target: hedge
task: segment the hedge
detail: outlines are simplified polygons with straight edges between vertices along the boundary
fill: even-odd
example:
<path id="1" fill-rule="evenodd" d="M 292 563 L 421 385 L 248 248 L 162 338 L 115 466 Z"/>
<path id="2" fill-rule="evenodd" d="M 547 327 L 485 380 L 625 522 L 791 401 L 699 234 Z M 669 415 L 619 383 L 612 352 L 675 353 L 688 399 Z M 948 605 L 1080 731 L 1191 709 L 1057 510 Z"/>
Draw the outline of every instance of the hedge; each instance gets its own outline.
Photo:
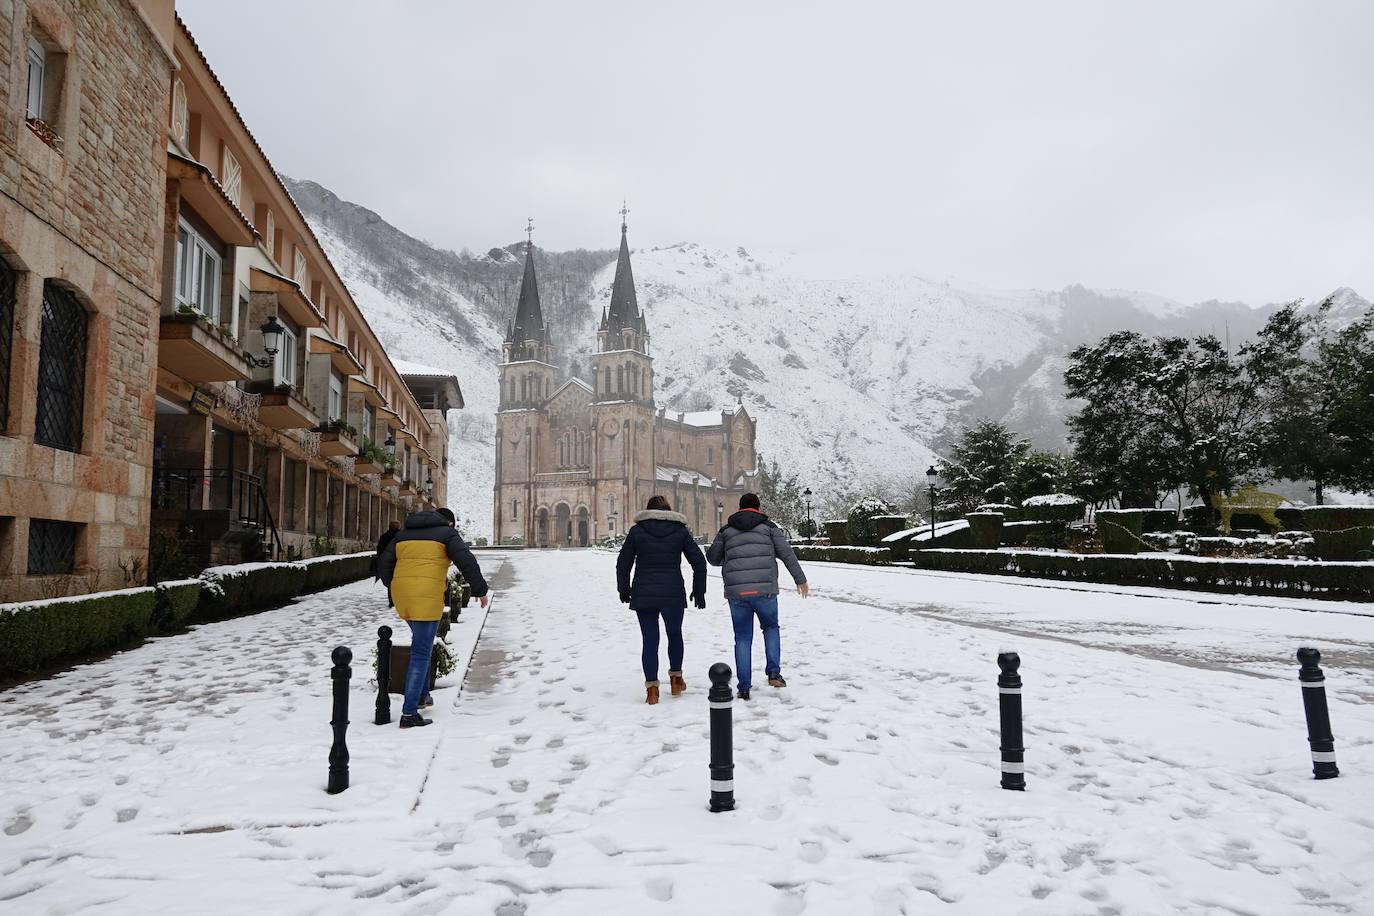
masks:
<path id="1" fill-rule="evenodd" d="M 1140 585 L 1190 589 L 1220 589 L 1243 592 L 1366 600 L 1374 596 L 1374 563 L 1346 562 L 1322 563 L 1248 559 L 1219 559 L 1177 556 L 1131 556 L 1096 554 L 1058 554 L 1009 551 L 964 551 L 930 550 L 912 553 L 911 562 L 917 568 L 954 572 L 1014 575 L 1128 585 Z"/>
<path id="2" fill-rule="evenodd" d="M 311 594 L 363 579 L 371 574 L 370 563 L 375 553 L 371 551 L 354 554 L 314 558 L 300 562 L 307 569 L 303 593 Z"/>
<path id="3" fill-rule="evenodd" d="M 300 562 L 283 563 L 260 563 L 215 567 L 205 570 L 201 575 L 204 584 L 196 614 L 198 620 L 211 621 L 263 610 L 284 604 L 304 591 L 308 567 Z"/>
<path id="4" fill-rule="evenodd" d="M 824 562 L 836 562 L 875 566 L 890 565 L 892 558 L 891 550 L 887 548 L 848 546 L 795 546 L 794 551 L 799 559 Z"/>
<path id="5" fill-rule="evenodd" d="M 192 621 L 207 621 L 279 607 L 298 595 L 319 591 L 364 578 L 368 573 L 370 553 L 325 557 L 294 563 L 263 563 L 211 568 L 203 572 L 199 578 L 165 582 L 152 586 L 40 601 L 0 605 L 0 678 L 37 672 L 52 664 L 111 649 L 151 636 L 181 631 Z"/>
<path id="6" fill-rule="evenodd" d="M 34 672 L 63 658 L 78 657 L 140 638 L 150 633 L 157 600 L 154 587 L 144 587 L 76 597 L 15 604 L 0 605 L 0 676 Z"/>

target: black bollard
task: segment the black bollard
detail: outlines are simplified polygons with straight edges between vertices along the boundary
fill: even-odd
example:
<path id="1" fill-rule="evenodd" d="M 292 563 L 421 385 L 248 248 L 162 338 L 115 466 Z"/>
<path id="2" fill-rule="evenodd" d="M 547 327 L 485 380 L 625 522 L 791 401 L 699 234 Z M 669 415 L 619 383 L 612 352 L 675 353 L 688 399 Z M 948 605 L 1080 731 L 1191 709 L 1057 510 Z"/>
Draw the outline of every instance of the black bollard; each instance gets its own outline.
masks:
<path id="1" fill-rule="evenodd" d="M 384 625 L 378 628 L 377 653 L 377 678 L 378 688 L 374 724 L 379 725 L 389 724 L 391 720 L 390 693 L 389 689 L 390 677 L 391 645 L 392 628 Z"/>
<path id="2" fill-rule="evenodd" d="M 329 772 L 327 790 L 328 794 L 337 794 L 349 788 L 349 754 L 346 744 L 346 732 L 348 724 L 349 682 L 351 674 L 352 651 L 346 647 L 340 646 L 334 649 L 331 656 L 334 663 L 331 673 L 333 684 L 333 715 L 330 723 L 333 727 L 334 739 L 329 755 Z"/>
<path id="3" fill-rule="evenodd" d="M 1334 741 L 1326 699 L 1324 674 L 1319 666 L 1321 654 L 1316 648 L 1305 647 L 1299 649 L 1296 654 L 1301 666 L 1299 676 L 1302 688 L 1303 700 L 1315 779 L 1327 779 L 1339 776 L 1334 749 Z"/>
<path id="4" fill-rule="evenodd" d="M 996 658 L 1000 669 L 998 680 L 999 694 L 1001 753 L 1001 787 L 1010 790 L 1024 791 L 1025 787 L 1022 718 L 1022 682 L 1018 672 L 1020 663 L 1019 655 L 1014 652 L 1002 652 Z"/>
<path id="5" fill-rule="evenodd" d="M 732 669 L 722 662 L 710 666 L 708 676 L 711 686 L 708 692 L 710 731 L 710 774 L 711 794 L 709 806 L 711 813 L 733 810 L 735 806 L 733 775 L 732 711 L 733 697 L 729 682 L 732 675 Z"/>

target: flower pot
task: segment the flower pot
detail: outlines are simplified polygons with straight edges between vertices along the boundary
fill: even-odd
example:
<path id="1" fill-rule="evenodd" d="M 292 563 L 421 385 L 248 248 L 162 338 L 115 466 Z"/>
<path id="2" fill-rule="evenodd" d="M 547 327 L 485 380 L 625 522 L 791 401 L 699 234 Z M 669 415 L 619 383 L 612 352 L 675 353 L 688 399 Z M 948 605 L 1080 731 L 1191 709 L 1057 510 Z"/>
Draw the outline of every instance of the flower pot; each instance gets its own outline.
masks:
<path id="1" fill-rule="evenodd" d="M 970 549 L 989 550 L 996 550 L 1000 545 L 1004 516 L 1001 512 L 976 512 L 965 515 L 966 519 L 969 523 Z"/>
<path id="2" fill-rule="evenodd" d="M 411 645 L 397 645 L 393 644 L 391 648 L 390 675 L 388 686 L 388 692 L 394 694 L 404 694 L 406 674 L 408 670 L 410 658 Z M 436 679 L 438 660 L 437 654 L 431 654 L 429 681 L 426 690 L 432 690 Z"/>

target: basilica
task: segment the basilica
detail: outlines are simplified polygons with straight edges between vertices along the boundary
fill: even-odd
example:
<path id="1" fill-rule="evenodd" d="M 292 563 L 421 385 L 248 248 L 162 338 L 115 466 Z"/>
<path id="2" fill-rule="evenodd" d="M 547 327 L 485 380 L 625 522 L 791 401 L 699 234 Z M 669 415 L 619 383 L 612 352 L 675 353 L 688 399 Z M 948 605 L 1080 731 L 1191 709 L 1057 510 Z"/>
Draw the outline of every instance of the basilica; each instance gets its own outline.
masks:
<path id="1" fill-rule="evenodd" d="M 735 509 L 739 495 L 754 488 L 756 475 L 755 422 L 742 405 L 715 411 L 673 414 L 655 405 L 651 337 L 637 299 L 624 220 L 610 302 L 602 314 L 588 378 L 570 377 L 556 365 L 555 347 L 542 316 L 532 245 L 527 243 L 518 303 L 504 342 L 497 421 L 493 518 L 495 543 L 546 547 L 585 546 L 623 533 L 651 495 L 664 495 L 698 538 L 712 534 Z"/>

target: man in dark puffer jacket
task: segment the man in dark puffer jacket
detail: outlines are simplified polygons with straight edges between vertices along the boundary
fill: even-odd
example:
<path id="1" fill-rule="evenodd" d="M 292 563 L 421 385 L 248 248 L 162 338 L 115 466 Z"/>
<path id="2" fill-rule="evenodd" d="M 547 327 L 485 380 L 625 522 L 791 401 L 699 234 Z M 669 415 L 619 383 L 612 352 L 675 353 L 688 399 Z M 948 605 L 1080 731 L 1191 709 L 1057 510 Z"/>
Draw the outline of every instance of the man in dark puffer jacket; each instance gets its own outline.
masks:
<path id="1" fill-rule="evenodd" d="M 621 602 L 629 604 L 638 616 L 642 635 L 642 659 L 646 688 L 646 702 L 651 705 L 658 703 L 659 619 L 661 615 L 667 633 L 671 694 L 679 696 L 686 688 L 682 670 L 684 651 L 682 628 L 687 601 L 680 562 L 685 556 L 693 570 L 692 598 L 697 608 L 705 608 L 706 563 L 686 524 L 685 516 L 672 511 L 666 497 L 654 496 L 649 500 L 646 510 L 637 514 L 620 552 L 617 564 L 617 583 Z"/>
<path id="2" fill-rule="evenodd" d="M 780 559 L 786 566 L 803 598 L 809 596 L 809 585 L 794 552 L 782 531 L 762 511 L 758 495 L 747 493 L 740 498 L 740 509 L 718 533 L 706 556 L 711 565 L 721 566 L 727 600 L 730 606 L 735 637 L 735 654 L 739 695 L 744 701 L 750 698 L 753 621 L 757 615 L 764 638 L 766 669 L 769 685 L 776 687 L 787 686 L 780 669 L 780 639 L 777 596 L 779 588 L 776 562 Z"/>

